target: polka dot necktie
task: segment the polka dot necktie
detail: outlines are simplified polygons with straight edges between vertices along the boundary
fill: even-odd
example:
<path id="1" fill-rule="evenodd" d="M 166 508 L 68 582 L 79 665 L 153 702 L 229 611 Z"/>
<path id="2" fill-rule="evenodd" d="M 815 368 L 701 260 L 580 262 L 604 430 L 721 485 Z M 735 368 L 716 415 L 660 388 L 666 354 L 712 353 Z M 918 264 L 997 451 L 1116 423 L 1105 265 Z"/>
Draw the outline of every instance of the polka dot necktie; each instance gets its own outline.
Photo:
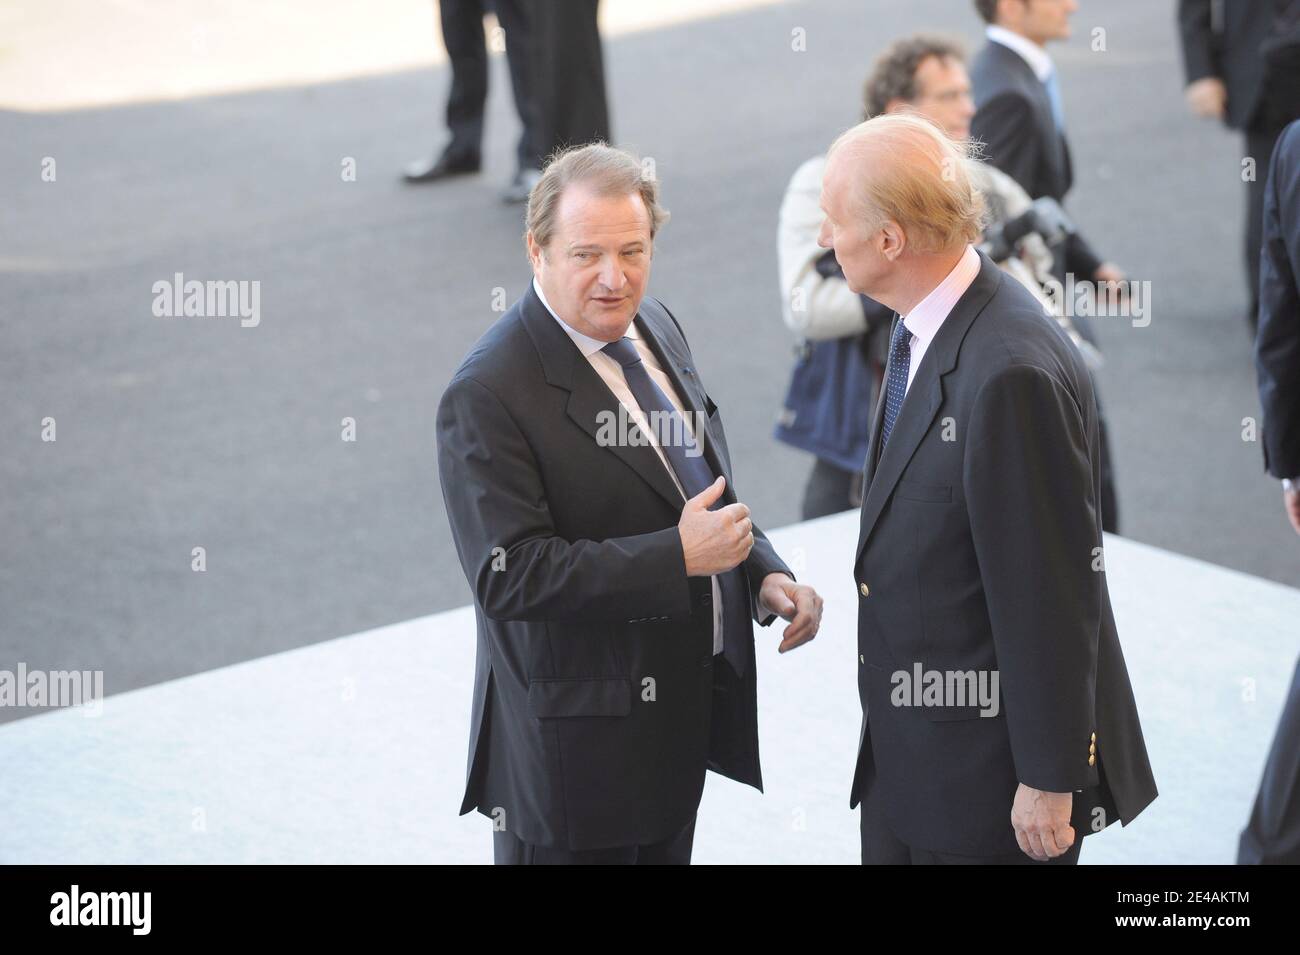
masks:
<path id="1" fill-rule="evenodd" d="M 886 402 L 881 437 L 881 451 L 882 455 L 900 411 L 906 393 L 910 363 L 910 333 L 901 318 L 895 326 L 891 339 L 887 378 Z"/>

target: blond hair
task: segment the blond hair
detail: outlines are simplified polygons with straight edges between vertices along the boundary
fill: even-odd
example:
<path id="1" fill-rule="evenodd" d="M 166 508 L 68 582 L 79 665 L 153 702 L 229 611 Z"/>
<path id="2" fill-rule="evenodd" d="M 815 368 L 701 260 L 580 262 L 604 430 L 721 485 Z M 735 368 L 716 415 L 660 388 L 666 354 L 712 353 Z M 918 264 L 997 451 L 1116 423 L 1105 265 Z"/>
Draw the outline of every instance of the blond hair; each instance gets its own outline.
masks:
<path id="1" fill-rule="evenodd" d="M 908 245 L 917 251 L 935 253 L 978 241 L 982 233 L 986 206 L 967 166 L 976 158 L 976 146 L 952 140 L 932 120 L 913 113 L 901 112 L 874 117 L 846 131 L 833 142 L 828 155 L 845 148 L 857 151 L 870 171 L 857 178 L 860 206 L 869 225 L 877 228 L 889 219 L 899 224 L 907 236 Z"/>
<path id="2" fill-rule="evenodd" d="M 631 153 L 610 146 L 602 141 L 565 150 L 554 155 L 530 193 L 525 217 L 526 233 L 531 233 L 538 246 L 545 247 L 555 231 L 558 207 L 565 188 L 574 183 L 582 183 L 603 197 L 617 197 L 632 194 L 639 194 L 650 218 L 650 235 L 652 242 L 659 229 L 668 221 L 669 213 L 658 204 L 658 182 L 647 166 Z"/>

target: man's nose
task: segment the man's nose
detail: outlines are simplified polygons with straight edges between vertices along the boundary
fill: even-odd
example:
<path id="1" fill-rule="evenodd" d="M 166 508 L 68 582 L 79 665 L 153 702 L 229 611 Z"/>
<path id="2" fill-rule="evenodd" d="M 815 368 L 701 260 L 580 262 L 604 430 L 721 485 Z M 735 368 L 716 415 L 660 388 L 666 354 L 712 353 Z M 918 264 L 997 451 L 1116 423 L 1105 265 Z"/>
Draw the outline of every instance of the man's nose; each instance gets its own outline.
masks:
<path id="1" fill-rule="evenodd" d="M 617 258 L 607 258 L 601 270 L 600 277 L 601 283 L 611 291 L 616 291 L 622 288 L 626 281 L 626 276 Z"/>
<path id="2" fill-rule="evenodd" d="M 819 231 L 817 239 L 817 244 L 823 248 L 832 248 L 827 225 L 827 223 L 824 219 Z"/>

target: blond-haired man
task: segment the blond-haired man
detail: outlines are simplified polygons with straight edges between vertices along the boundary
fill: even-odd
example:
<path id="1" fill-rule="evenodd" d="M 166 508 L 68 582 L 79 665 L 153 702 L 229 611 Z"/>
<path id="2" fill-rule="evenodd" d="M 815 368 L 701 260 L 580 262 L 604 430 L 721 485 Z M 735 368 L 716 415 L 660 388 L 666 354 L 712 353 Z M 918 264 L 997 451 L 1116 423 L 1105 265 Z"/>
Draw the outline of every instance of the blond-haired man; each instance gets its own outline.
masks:
<path id="1" fill-rule="evenodd" d="M 1028 291 L 971 246 L 980 233 L 982 200 L 970 181 L 965 150 L 927 119 L 901 114 L 876 117 L 848 131 L 831 146 L 823 181 L 821 245 L 832 248 L 850 287 L 895 310 L 884 393 L 877 407 L 854 571 L 859 604 L 858 683 L 864 718 L 850 805 L 860 802 L 863 862 L 1077 862 L 1083 834 L 1135 816 L 1157 795 L 1111 611 L 1101 556 L 1097 408 L 1081 355 Z"/>

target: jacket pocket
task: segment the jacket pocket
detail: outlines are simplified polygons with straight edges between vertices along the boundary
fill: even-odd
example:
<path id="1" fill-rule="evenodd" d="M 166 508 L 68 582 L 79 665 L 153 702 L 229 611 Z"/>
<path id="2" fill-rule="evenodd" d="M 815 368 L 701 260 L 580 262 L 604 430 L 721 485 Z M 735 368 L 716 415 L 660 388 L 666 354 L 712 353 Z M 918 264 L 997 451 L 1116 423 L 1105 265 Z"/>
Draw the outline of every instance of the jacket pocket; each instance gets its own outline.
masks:
<path id="1" fill-rule="evenodd" d="M 923 502 L 939 502 L 946 503 L 952 501 L 952 489 L 950 485 L 930 485 L 907 480 L 899 480 L 894 495 L 907 500 Z"/>
<path id="2" fill-rule="evenodd" d="M 570 717 L 620 717 L 630 715 L 632 694 L 631 680 L 625 677 L 601 677 L 597 678 L 547 678 L 535 679 L 529 683 L 528 696 L 530 715 L 539 719 Z"/>
<path id="3" fill-rule="evenodd" d="M 932 722 L 959 721 L 981 718 L 988 721 L 992 721 L 1000 718 L 1004 715 L 1000 707 L 997 712 L 986 715 L 984 711 L 978 706 L 924 706 L 920 708 L 924 716 Z"/>

